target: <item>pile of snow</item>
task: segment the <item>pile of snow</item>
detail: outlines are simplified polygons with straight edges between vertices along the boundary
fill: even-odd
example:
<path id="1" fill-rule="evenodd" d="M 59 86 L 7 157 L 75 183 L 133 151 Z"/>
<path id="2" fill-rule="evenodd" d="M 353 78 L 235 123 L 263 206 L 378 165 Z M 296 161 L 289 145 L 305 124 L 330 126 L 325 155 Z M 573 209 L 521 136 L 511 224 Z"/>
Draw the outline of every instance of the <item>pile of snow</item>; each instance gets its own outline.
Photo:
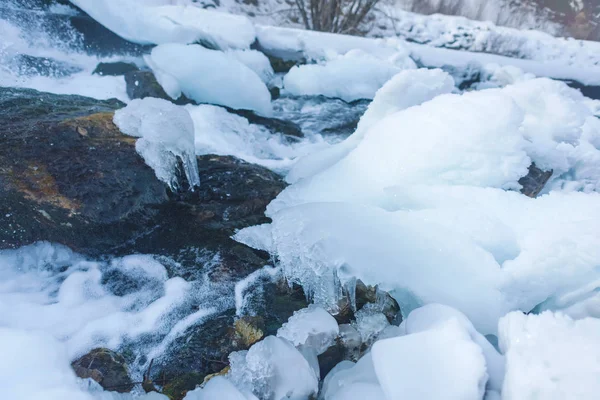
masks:
<path id="1" fill-rule="evenodd" d="M 361 50 L 352 50 L 342 55 L 330 57 L 324 64 L 313 64 L 298 66 L 291 69 L 285 77 L 283 83 L 285 92 L 294 95 L 323 95 L 329 97 L 340 98 L 348 102 L 360 99 L 372 99 L 377 91 L 392 77 L 403 69 L 417 68 L 407 54 L 398 53 L 391 59 L 382 59 Z"/>
<path id="2" fill-rule="evenodd" d="M 346 140 L 320 152 L 314 152 L 298 160 L 287 176 L 287 181 L 293 183 L 303 178 L 309 177 L 331 166 L 344 157 L 357 146 L 371 127 L 386 116 L 407 108 L 421 104 L 443 94 L 452 92 L 454 88 L 454 82 L 450 76 L 441 70 L 412 69 L 400 72 L 384 84 L 376 93 L 373 100 L 359 121 L 356 131 Z"/>
<path id="3" fill-rule="evenodd" d="M 600 381 L 598 377 L 600 373 L 600 319 L 588 318 L 576 321 L 559 313 L 546 312 L 539 315 L 526 315 L 516 312 L 508 315 L 500 321 L 500 347 L 506 354 L 506 377 L 502 393 L 502 399 L 563 399 L 567 398 L 580 399 L 595 398 L 600 389 Z"/>
<path id="4" fill-rule="evenodd" d="M 231 113 L 221 107 L 208 105 L 193 106 L 189 104 L 186 108 L 193 120 L 195 133 L 195 150 L 197 155 L 209 154 L 226 155 L 231 155 L 251 163 L 261 165 L 278 172 L 287 172 L 297 158 L 323 149 L 330 146 L 321 136 L 309 135 L 303 138 L 290 138 L 276 132 L 271 131 L 263 126 L 249 123 L 248 119 Z"/>
<path id="5" fill-rule="evenodd" d="M 115 112 L 114 122 L 124 134 L 141 138 L 136 141 L 136 150 L 144 159 L 147 165 L 153 168 L 158 179 L 168 184 L 172 190 L 178 190 L 181 186 L 177 179 L 178 161 L 182 162 L 185 174 L 191 189 L 200 185 L 199 173 L 194 149 L 194 124 L 188 112 L 183 108 L 161 99 L 153 98 L 135 99 L 126 107 Z"/>
<path id="6" fill-rule="evenodd" d="M 70 0 L 73 4 L 79 7 L 97 21 L 116 34 L 129 41 L 141 44 L 189 43 L 202 42 L 216 48 L 224 49 L 231 48 L 248 48 L 254 42 L 256 35 L 253 25 L 246 17 L 202 9 L 194 6 L 178 5 L 171 5 L 171 0 L 155 0 L 142 4 L 135 0 Z"/>
<path id="7" fill-rule="evenodd" d="M 286 188 L 266 209 L 272 220 L 270 241 L 262 239 L 254 243 L 268 243 L 288 279 L 303 286 L 316 303 L 335 310 L 343 286 L 357 278 L 391 292 L 406 313 L 419 304 L 438 303 L 447 304 L 465 313 L 481 333 L 496 333 L 498 319 L 513 309 L 531 310 L 543 302 L 548 307 L 572 308 L 586 301 L 588 315 L 600 316 L 594 304 L 600 277 L 595 267 L 600 264 L 600 226 L 594 222 L 600 219 L 600 122 L 594 115 L 594 104 L 563 83 L 542 79 L 534 79 L 497 89 L 459 95 L 446 94 L 417 106 L 392 113 L 373 125 L 344 158 L 324 161 L 325 169 Z M 527 174 L 532 161 L 545 170 L 555 171 L 542 197 L 532 199 L 518 193 L 520 178 Z M 268 229 L 263 227 L 260 232 L 263 237 Z"/>
<path id="8" fill-rule="evenodd" d="M 245 392 L 243 393 L 236 388 L 231 382 L 231 381 L 221 376 L 217 376 L 209 380 L 209 381 L 204 387 L 198 388 L 192 391 L 188 392 L 184 398 L 184 400 L 213 400 L 217 399 L 230 400 L 257 400 L 259 399 L 250 392 Z"/>
<path id="9" fill-rule="evenodd" d="M 157 79 L 169 96 L 176 100 L 183 93 L 189 98 L 199 103 L 208 103 L 226 106 L 236 109 L 242 109 L 253 110 L 264 115 L 270 115 L 272 111 L 270 93 L 261 78 L 251 69 L 239 61 L 235 55 L 205 48 L 199 45 L 166 44 L 155 47 L 150 55 L 146 57 L 146 62 L 152 69 Z"/>

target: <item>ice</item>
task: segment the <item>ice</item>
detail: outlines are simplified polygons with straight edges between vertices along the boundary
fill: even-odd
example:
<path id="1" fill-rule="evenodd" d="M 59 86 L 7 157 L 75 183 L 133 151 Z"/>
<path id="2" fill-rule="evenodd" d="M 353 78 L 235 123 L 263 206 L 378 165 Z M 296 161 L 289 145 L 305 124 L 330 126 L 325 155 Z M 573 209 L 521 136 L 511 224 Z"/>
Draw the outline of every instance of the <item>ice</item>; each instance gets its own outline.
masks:
<path id="1" fill-rule="evenodd" d="M 374 395 L 382 393 L 373 363 L 372 353 L 367 351 L 356 364 L 348 361 L 344 361 L 334 367 L 326 377 L 321 391 L 318 398 L 325 400 L 331 400 L 333 399 L 344 400 L 348 397 L 341 396 L 351 396 L 348 390 L 356 385 L 369 385 Z M 379 398 L 385 400 L 384 395 Z M 353 399 L 353 397 L 349 397 L 348 400 Z M 374 399 L 379 399 L 375 396 Z"/>
<path id="2" fill-rule="evenodd" d="M 208 383 L 202 388 L 196 389 L 187 393 L 183 400 L 214 400 L 218 399 L 223 400 L 258 400 L 255 396 L 250 393 L 241 393 L 227 378 L 220 376 L 216 376 L 208 381 Z"/>
<path id="3" fill-rule="evenodd" d="M 352 50 L 344 54 L 332 56 L 323 64 L 309 64 L 295 67 L 290 70 L 284 78 L 284 86 L 285 92 L 294 95 L 323 95 L 329 97 L 340 98 L 348 102 L 361 99 L 372 99 L 377 91 L 392 77 L 403 69 L 415 68 L 415 65 L 407 55 L 400 54 L 388 59 L 383 59 L 361 50 Z"/>
<path id="4" fill-rule="evenodd" d="M 356 131 L 345 141 L 319 152 L 312 153 L 300 159 L 294 166 L 286 177 L 287 182 L 293 183 L 303 178 L 309 177 L 331 166 L 344 157 L 358 145 L 368 130 L 383 118 L 398 111 L 421 104 L 443 94 L 452 92 L 454 88 L 454 82 L 450 76 L 441 70 L 434 70 L 419 69 L 401 71 L 388 81 L 377 91 L 373 100 L 359 121 Z"/>
<path id="5" fill-rule="evenodd" d="M 229 375 L 236 387 L 252 391 L 257 397 L 278 400 L 288 399 L 295 400 L 302 400 L 316 394 L 318 390 L 318 379 L 306 358 L 288 341 L 274 336 L 269 336 L 255 344 L 247 351 L 233 353 L 229 356 L 231 369 Z"/>
<path id="6" fill-rule="evenodd" d="M 317 303 L 335 309 L 343 284 L 356 277 L 371 285 L 381 284 L 402 304 L 408 292 L 419 304 L 442 303 L 462 311 L 482 334 L 496 333 L 496 321 L 507 312 L 514 309 L 531 310 L 543 302 L 549 307 L 557 300 L 565 309 L 590 304 L 579 310 L 579 315 L 596 312 L 593 304 L 598 273 L 595 268 L 600 262 L 597 219 L 600 206 L 597 190 L 600 174 L 597 143 L 600 131 L 594 111 L 580 93 L 559 82 L 542 79 L 533 79 L 498 89 L 439 96 L 428 102 L 386 116 L 367 131 L 363 139 L 348 155 L 314 176 L 297 182 L 283 191 L 267 208 L 267 215 L 273 218 L 272 231 L 273 250 L 289 280 L 302 285 Z M 516 192 L 532 161 L 542 168 L 555 171 L 542 196 L 533 200 Z M 561 298 L 584 287 L 572 302 Z"/>
<path id="7" fill-rule="evenodd" d="M 376 400 L 386 400 L 385 395 L 380 386 L 374 384 L 358 382 L 358 383 L 351 384 L 343 387 L 331 397 L 327 398 L 329 400 L 361 400 L 365 399 Z"/>
<path id="8" fill-rule="evenodd" d="M 271 252 L 273 248 L 272 243 L 271 224 L 263 224 L 245 228 L 238 231 L 231 238 L 254 249 Z"/>
<path id="9" fill-rule="evenodd" d="M 547 51 L 536 48 L 540 42 L 536 41 L 537 32 L 524 32 L 525 38 L 508 39 L 505 43 L 489 40 L 490 47 L 500 45 L 496 52 L 507 55 L 488 54 L 480 51 L 491 50 L 474 47 L 468 49 L 474 51 L 459 51 L 446 48 L 433 47 L 436 43 L 430 45 L 418 44 L 410 34 L 406 36 L 409 40 L 405 42 L 397 38 L 389 39 L 378 39 L 309 31 L 298 29 L 263 26 L 256 26 L 257 40 L 266 53 L 290 59 L 304 59 L 320 60 L 332 53 L 343 54 L 354 49 L 359 49 L 378 57 L 391 55 L 397 47 L 405 54 L 407 49 L 414 60 L 426 67 L 441 67 L 445 66 L 464 67 L 475 62 L 482 65 L 493 64 L 517 67 L 536 76 L 575 81 L 588 85 L 600 85 L 600 78 L 597 72 L 598 56 L 597 43 L 593 42 L 563 40 L 551 38 L 547 35 L 542 35 L 557 44 L 554 50 Z M 434 30 L 426 32 L 433 38 L 455 41 L 465 34 L 461 27 L 455 25 L 456 36 L 442 36 Z M 526 54 L 534 59 L 513 58 L 515 52 L 520 55 Z M 487 46 L 488 40 L 481 41 Z M 522 50 L 531 46 L 529 51 Z"/>
<path id="10" fill-rule="evenodd" d="M 128 135 L 141 138 L 136 141 L 136 151 L 143 157 L 145 161 L 155 172 L 157 178 L 166 183 L 173 191 L 182 188 L 182 183 L 177 180 L 178 161 L 182 162 L 184 171 L 191 190 L 200 184 L 198 168 L 194 148 L 194 123 L 188 112 L 182 107 L 177 106 L 165 100 L 155 98 L 135 99 L 126 107 L 115 112 L 114 121 L 121 131 Z"/>
<path id="11" fill-rule="evenodd" d="M 234 50 L 229 50 L 227 53 L 232 55 L 240 62 L 245 65 L 257 74 L 262 79 L 265 84 L 269 84 L 273 79 L 275 74 L 268 58 L 262 53 L 256 50 L 251 50 L 243 49 L 245 50 L 236 49 Z"/>
<path id="12" fill-rule="evenodd" d="M 321 307 L 313 305 L 309 305 L 309 307 L 295 312 L 282 326 L 277 332 L 277 337 L 285 339 L 289 341 L 297 347 L 309 348 L 313 350 L 319 355 L 326 351 L 335 341 L 339 333 L 339 328 L 335 319 L 325 310 Z"/>
<path id="13" fill-rule="evenodd" d="M 453 319 L 433 329 L 395 338 L 382 340 L 375 343 L 372 349 L 373 364 L 383 391 L 388 399 L 403 398 L 441 400 L 482 400 L 487 379 L 485 360 L 479 346 L 473 342 L 461 324 Z"/>
<path id="14" fill-rule="evenodd" d="M 312 136 L 299 139 L 295 138 L 290 138 L 259 125 L 252 124 L 245 118 L 231 113 L 222 107 L 207 105 L 194 106 L 186 106 L 194 122 L 195 136 L 195 149 L 197 155 L 208 154 L 231 155 L 251 163 L 261 165 L 278 172 L 287 172 L 297 158 L 328 146 L 321 136 Z"/>
<path id="15" fill-rule="evenodd" d="M 390 325 L 385 315 L 378 311 L 378 309 L 372 305 L 367 304 L 355 314 L 355 322 L 352 324 L 356 329 L 360 335 L 363 343 L 372 343 L 378 335 Z"/>
<path id="16" fill-rule="evenodd" d="M 152 50 L 151 55 L 146 57 L 146 61 L 169 96 L 175 99 L 179 98 L 182 93 L 199 103 L 208 103 L 226 106 L 237 109 L 243 109 L 252 110 L 264 115 L 270 115 L 272 110 L 270 93 L 260 77 L 251 69 L 242 63 L 233 54 L 207 49 L 199 45 L 165 44 L 156 47 Z"/>
<path id="17" fill-rule="evenodd" d="M 467 332 L 472 341 L 478 345 L 483 353 L 485 360 L 487 372 L 489 376 L 488 389 L 497 392 L 501 391 L 504 379 L 505 371 L 505 359 L 482 334 L 476 331 L 471 322 L 467 319 L 465 315 L 450 307 L 439 304 L 430 304 L 412 311 L 403 323 L 406 334 L 413 334 L 433 329 L 450 321 L 458 322 L 463 329 Z"/>
<path id="18" fill-rule="evenodd" d="M 501 397 L 506 400 L 517 399 L 521 400 L 538 399 L 583 399 L 594 398 L 600 389 L 600 381 L 597 377 L 600 373 L 600 320 L 592 318 L 588 318 L 576 321 L 560 313 L 545 312 L 539 315 L 525 315 L 519 312 L 513 312 L 500 321 L 500 347 L 506 354 L 506 378 Z"/>
<path id="19" fill-rule="evenodd" d="M 124 39 L 141 44 L 189 43 L 202 42 L 218 48 L 248 48 L 255 39 L 256 35 L 253 25 L 246 17 L 202 9 L 194 6 L 169 5 L 170 1 L 156 1 L 151 4 L 141 4 L 134 0 L 71 0 L 71 2 L 82 9 L 94 19 Z"/>

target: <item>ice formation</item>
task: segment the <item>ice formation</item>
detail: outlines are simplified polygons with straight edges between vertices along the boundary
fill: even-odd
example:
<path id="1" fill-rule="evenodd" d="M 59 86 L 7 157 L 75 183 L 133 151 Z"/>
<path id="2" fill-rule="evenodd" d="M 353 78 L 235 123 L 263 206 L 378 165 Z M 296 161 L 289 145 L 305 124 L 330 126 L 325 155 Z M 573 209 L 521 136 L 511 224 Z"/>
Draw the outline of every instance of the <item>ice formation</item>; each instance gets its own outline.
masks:
<path id="1" fill-rule="evenodd" d="M 377 91 L 393 76 L 403 69 L 416 68 L 415 64 L 406 54 L 398 53 L 388 59 L 382 59 L 361 50 L 352 50 L 342 55 L 331 56 L 324 64 L 310 64 L 294 67 L 286 75 L 283 82 L 286 93 L 294 95 L 323 95 L 329 97 L 340 98 L 346 101 L 352 101 L 360 99 L 372 99 Z"/>
<path id="2" fill-rule="evenodd" d="M 242 63 L 233 54 L 207 49 L 199 45 L 165 44 L 154 48 L 146 60 L 168 95 L 175 99 L 179 98 L 182 93 L 199 103 L 208 103 L 227 106 L 231 108 L 253 110 L 264 115 L 270 115 L 272 110 L 271 105 L 271 96 L 267 88 L 259 76 L 251 69 Z"/>
<path id="3" fill-rule="evenodd" d="M 305 357 L 287 340 L 273 336 L 269 336 L 255 344 L 247 351 L 238 352 L 230 354 L 230 361 L 231 369 L 228 375 L 238 388 L 252 391 L 257 397 L 278 400 L 290 399 L 295 400 L 303 400 L 318 392 L 318 379 L 313 369 Z"/>
<path id="4" fill-rule="evenodd" d="M 560 399 L 581 399 L 594 398 L 600 389 L 600 381 L 598 377 L 600 370 L 600 321 L 596 318 L 589 318 L 574 320 L 560 313 L 545 312 L 539 315 L 525 315 L 519 312 L 514 312 L 500 320 L 500 347 L 506 354 L 506 378 L 502 392 L 502 398 L 507 400 Z"/>
<path id="5" fill-rule="evenodd" d="M 382 284 L 402 302 L 408 293 L 423 303 L 438 302 L 452 306 L 466 314 L 483 334 L 496 333 L 496 321 L 511 309 L 531 310 L 542 302 L 547 304 L 579 289 L 588 288 L 563 308 L 596 298 L 593 283 L 598 277 L 594 269 L 600 260 L 593 237 L 600 237 L 596 221 L 600 216 L 598 186 L 600 125 L 589 102 L 581 94 L 562 83 L 543 79 L 534 79 L 496 89 L 457 95 L 443 95 L 421 105 L 390 114 L 372 126 L 353 150 L 330 167 L 285 189 L 268 207 L 267 214 L 272 217 L 272 247 L 289 279 L 301 284 L 317 303 L 335 307 L 342 285 L 357 277 L 370 284 Z M 519 179 L 526 174 L 532 161 L 542 169 L 555 171 L 546 189 L 550 194 L 532 200 L 511 190 L 520 189 Z M 573 251 L 560 251 L 566 243 L 572 243 Z M 593 307 L 588 312 L 598 315 Z"/>
<path id="6" fill-rule="evenodd" d="M 268 58 L 261 52 L 256 50 L 241 49 L 235 49 L 227 51 L 227 53 L 235 57 L 240 62 L 245 65 L 257 74 L 262 79 L 265 84 L 269 84 L 274 78 L 274 71 Z"/>
<path id="7" fill-rule="evenodd" d="M 186 44 L 200 41 L 218 48 L 248 48 L 255 39 L 256 34 L 253 25 L 246 17 L 202 9 L 194 6 L 174 5 L 168 0 L 156 0 L 142 4 L 134 0 L 71 0 L 71 2 L 82 9 L 93 18 L 118 35 L 127 40 L 141 44 L 181 43 Z"/>
<path id="8" fill-rule="evenodd" d="M 278 172 L 287 172 L 298 157 L 329 147 L 328 143 L 321 137 L 312 136 L 299 139 L 295 138 L 291 139 L 279 133 L 273 132 L 262 126 L 249 123 L 248 119 L 231 113 L 221 107 L 208 105 L 193 106 L 189 105 L 185 107 L 189 112 L 194 122 L 195 136 L 195 150 L 197 155 L 208 154 L 231 155 L 251 163 L 261 165 Z"/>
<path id="9" fill-rule="evenodd" d="M 311 348 L 317 355 L 321 354 L 333 344 L 339 333 L 339 328 L 335 319 L 324 309 L 314 305 L 310 305 L 309 307 L 295 312 L 289 319 L 277 332 L 277 336 L 287 340 L 297 347 Z"/>
<path id="10" fill-rule="evenodd" d="M 227 379 L 221 376 L 216 376 L 209 380 L 205 386 L 194 390 L 187 393 L 183 400 L 214 400 L 218 399 L 225 400 L 258 400 L 258 398 L 251 393 L 242 393 Z"/>
<path id="11" fill-rule="evenodd" d="M 418 105 L 430 100 L 439 95 L 452 92 L 454 88 L 454 82 L 450 76 L 441 70 L 412 69 L 399 72 L 382 86 L 375 94 L 374 98 L 360 119 L 356 131 L 343 142 L 318 152 L 313 152 L 299 159 L 287 175 L 286 180 L 291 183 L 310 176 L 331 166 L 344 157 L 357 146 L 364 137 L 367 131 L 380 120 L 389 115 L 407 108 Z"/>
<path id="12" fill-rule="evenodd" d="M 199 185 L 200 181 L 194 146 L 194 124 L 188 112 L 183 108 L 161 99 L 153 98 L 146 98 L 132 101 L 128 106 L 115 112 L 114 121 L 121 131 L 128 135 L 141 138 L 136 141 L 136 149 L 148 165 L 153 168 L 158 179 L 166 183 L 173 190 L 179 189 L 182 183 L 177 180 L 178 161 L 181 161 L 188 182 L 191 189 Z"/>

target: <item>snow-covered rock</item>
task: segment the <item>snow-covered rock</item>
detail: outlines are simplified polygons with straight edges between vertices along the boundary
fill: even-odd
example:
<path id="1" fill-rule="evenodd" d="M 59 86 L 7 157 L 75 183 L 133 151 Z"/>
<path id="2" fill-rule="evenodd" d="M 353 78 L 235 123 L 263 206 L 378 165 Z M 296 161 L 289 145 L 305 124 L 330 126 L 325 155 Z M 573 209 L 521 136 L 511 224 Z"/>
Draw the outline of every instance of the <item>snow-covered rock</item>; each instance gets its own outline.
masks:
<path id="1" fill-rule="evenodd" d="M 169 185 L 172 190 L 180 189 L 181 183 L 177 181 L 177 175 L 178 159 L 183 163 L 184 171 L 189 184 L 192 189 L 200 184 L 199 172 L 194 149 L 194 124 L 188 112 L 182 107 L 177 106 L 165 100 L 154 98 L 147 98 L 142 100 L 134 100 L 126 107 L 115 112 L 114 121 L 121 131 L 128 135 L 141 138 L 136 141 L 136 149 L 148 165 L 153 168 L 158 178 Z"/>
<path id="2" fill-rule="evenodd" d="M 251 69 L 239 61 L 235 55 L 214 50 L 210 50 L 198 45 L 166 44 L 155 47 L 150 55 L 145 58 L 155 74 L 157 79 L 168 95 L 175 99 L 179 98 L 182 93 L 199 103 L 208 103 L 226 106 L 237 109 L 253 110 L 264 115 L 271 115 L 271 96 L 267 88 L 259 76 Z"/>
<path id="3" fill-rule="evenodd" d="M 159 0 L 143 4 L 134 0 L 70 0 L 73 4 L 79 7 L 104 26 L 125 39 L 139 44 L 192 43 L 200 41 L 220 49 L 233 48 L 247 49 L 255 39 L 256 35 L 252 23 L 245 17 L 221 12 L 206 10 L 194 6 L 178 5 L 173 5 L 167 0 Z"/>
<path id="4" fill-rule="evenodd" d="M 500 321 L 499 332 L 500 347 L 506 354 L 506 377 L 501 397 L 506 400 L 561 399 L 588 399 L 595 398 L 600 390 L 600 321 L 594 318 L 588 318 L 576 321 L 560 313 L 545 312 L 539 315 L 525 315 L 519 312 L 513 312 Z"/>

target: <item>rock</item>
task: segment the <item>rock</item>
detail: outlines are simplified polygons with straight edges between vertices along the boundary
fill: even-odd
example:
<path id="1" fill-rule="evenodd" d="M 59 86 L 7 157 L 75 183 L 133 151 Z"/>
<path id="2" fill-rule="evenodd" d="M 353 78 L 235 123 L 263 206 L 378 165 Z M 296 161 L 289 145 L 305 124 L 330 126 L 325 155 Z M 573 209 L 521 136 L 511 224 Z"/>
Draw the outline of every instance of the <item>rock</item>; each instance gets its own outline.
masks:
<path id="1" fill-rule="evenodd" d="M 93 74 L 97 74 L 103 76 L 117 76 L 124 75 L 131 72 L 140 71 L 136 64 L 124 62 L 111 62 L 113 63 L 100 62 L 92 73 Z"/>
<path id="2" fill-rule="evenodd" d="M 252 111 L 248 110 L 238 110 L 225 107 L 229 112 L 246 118 L 252 124 L 261 125 L 274 133 L 278 133 L 295 138 L 302 138 L 304 135 L 300 127 L 296 124 L 292 122 L 278 119 L 265 117 L 258 115 Z"/>
<path id="3" fill-rule="evenodd" d="M 97 348 L 73 362 L 72 367 L 78 377 L 83 379 L 90 378 L 97 382 L 106 390 L 124 393 L 131 391 L 133 387 L 132 379 L 129 376 L 125 360 L 122 356 L 110 350 L 102 348 Z"/>
<path id="4" fill-rule="evenodd" d="M 347 360 L 355 362 L 358 361 L 361 351 L 362 344 L 360 335 L 354 327 L 348 324 L 343 324 L 339 326 L 340 330 L 340 334 L 336 341 L 337 342 L 322 354 L 318 356 L 318 360 L 320 369 L 321 379 L 324 379 L 325 377 L 331 370 L 334 367 L 342 361 Z"/>
<path id="5" fill-rule="evenodd" d="M 275 73 L 286 73 L 290 71 L 290 69 L 297 65 L 301 65 L 306 63 L 306 60 L 286 60 L 285 59 L 270 55 L 267 55 L 268 58 Z"/>
<path id="6" fill-rule="evenodd" d="M 275 86 L 273 88 L 272 86 L 269 90 L 271 94 L 271 100 L 275 100 L 279 98 L 280 96 L 280 88 Z"/>
<path id="7" fill-rule="evenodd" d="M 551 177 L 553 173 L 553 170 L 548 171 L 544 171 L 536 167 L 535 163 L 532 163 L 530 167 L 527 175 L 519 179 L 518 183 L 522 185 L 521 193 L 529 197 L 534 198 L 542 191 L 545 185 Z"/>
<path id="8" fill-rule="evenodd" d="M 64 244 L 79 252 L 93 256 L 105 254 L 127 254 L 133 252 L 180 256 L 183 249 L 202 247 L 214 251 L 226 250 L 222 257 L 225 270 L 243 276 L 264 265 L 265 256 L 236 243 L 229 238 L 236 229 L 268 221 L 264 216 L 265 206 L 286 186 L 281 177 L 262 167 L 246 163 L 232 157 L 210 156 L 197 157 L 203 184 L 194 193 L 174 194 L 159 180 L 135 150 L 135 138 L 123 135 L 112 122 L 113 111 L 123 105 L 117 101 L 100 101 L 77 96 L 53 95 L 26 89 L 2 89 L 0 93 L 0 123 L 3 127 L 0 138 L 0 248 L 15 248 L 41 240 L 46 240 Z"/>
<path id="9" fill-rule="evenodd" d="M 230 370 L 230 368 L 231 367 L 227 366 L 220 371 L 216 373 L 208 375 L 204 378 L 202 385 L 203 386 L 207 383 L 213 378 L 219 376 L 224 376 L 228 374 Z"/>
<path id="10" fill-rule="evenodd" d="M 252 345 L 260 340 L 265 336 L 263 331 L 264 329 L 264 320 L 260 317 L 252 317 L 246 316 L 239 319 L 234 322 L 234 340 L 240 343 L 241 346 L 249 348 Z"/>
<path id="11" fill-rule="evenodd" d="M 57 78 L 63 78 L 82 71 L 81 67 L 46 57 L 37 57 L 25 54 L 18 54 L 9 62 L 14 65 L 14 67 L 18 69 L 20 75 L 32 76 L 36 75 Z"/>
<path id="12" fill-rule="evenodd" d="M 361 280 L 357 280 L 355 290 L 355 302 L 356 310 L 362 309 L 365 305 L 369 304 L 373 305 L 375 309 L 385 315 L 388 320 L 391 324 L 399 325 L 402 321 L 402 317 L 400 312 L 400 308 L 396 300 L 388 293 L 375 287 L 365 285 Z M 339 304 L 339 312 L 335 317 L 339 324 L 347 324 L 355 317 L 353 308 L 348 297 L 344 296 Z"/>

